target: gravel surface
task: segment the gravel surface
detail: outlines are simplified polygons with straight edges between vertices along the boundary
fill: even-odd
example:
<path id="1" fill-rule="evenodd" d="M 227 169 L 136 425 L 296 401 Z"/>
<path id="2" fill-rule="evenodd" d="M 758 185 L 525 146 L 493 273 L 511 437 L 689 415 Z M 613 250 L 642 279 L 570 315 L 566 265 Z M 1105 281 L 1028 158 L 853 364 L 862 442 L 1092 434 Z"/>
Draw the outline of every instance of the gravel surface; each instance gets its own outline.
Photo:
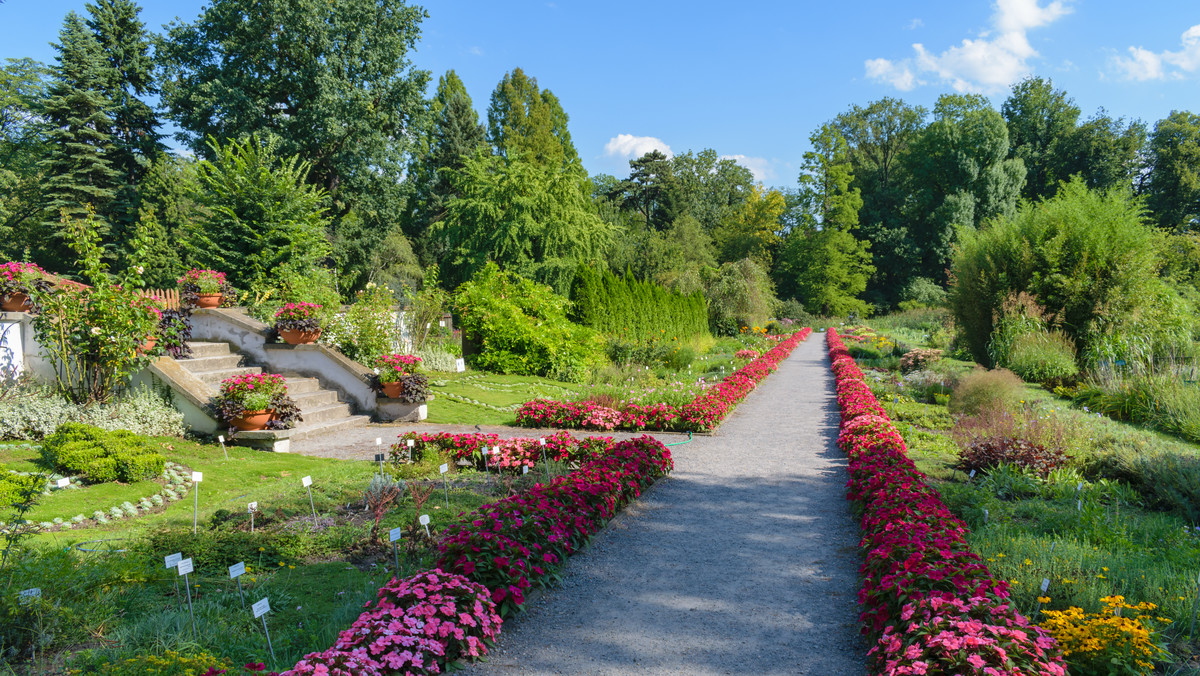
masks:
<path id="1" fill-rule="evenodd" d="M 584 551 L 567 561 L 562 586 L 544 593 L 529 604 L 527 612 L 505 622 L 503 634 L 489 661 L 470 667 L 465 674 L 806 674 L 814 676 L 863 675 L 866 648 L 857 633 L 857 530 L 845 499 L 845 458 L 836 447 L 837 411 L 823 334 L 814 334 L 746 399 L 715 434 L 672 449 L 677 469 L 618 517 Z"/>

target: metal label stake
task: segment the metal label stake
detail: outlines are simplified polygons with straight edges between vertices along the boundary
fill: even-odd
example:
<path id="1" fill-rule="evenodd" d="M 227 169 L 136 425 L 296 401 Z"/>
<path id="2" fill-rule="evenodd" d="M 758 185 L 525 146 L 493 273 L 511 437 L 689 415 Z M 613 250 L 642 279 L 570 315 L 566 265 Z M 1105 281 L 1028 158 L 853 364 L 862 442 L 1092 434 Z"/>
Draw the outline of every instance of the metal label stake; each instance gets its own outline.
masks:
<path id="1" fill-rule="evenodd" d="M 317 527 L 317 516 L 311 490 L 312 480 L 311 476 L 306 476 L 302 478 L 302 484 L 307 490 L 310 501 L 310 506 L 312 509 L 314 531 Z"/>
<path id="2" fill-rule="evenodd" d="M 193 535 L 197 535 L 198 513 L 198 498 L 199 486 L 203 479 L 203 472 L 193 471 L 192 474 L 194 501 L 194 514 Z"/>
<path id="3" fill-rule="evenodd" d="M 261 618 L 264 631 L 272 659 L 272 667 L 274 668 L 277 662 L 269 634 L 269 632 L 265 618 L 265 614 L 269 612 L 270 608 L 268 598 L 265 597 L 252 605 L 252 610 L 255 618 Z"/>
<path id="4" fill-rule="evenodd" d="M 248 503 L 248 510 L 250 517 L 250 521 L 251 531 L 253 534 L 255 529 L 254 518 L 255 514 L 257 510 L 257 501 Z"/>
<path id="5" fill-rule="evenodd" d="M 398 542 L 401 540 L 403 532 L 403 527 L 397 527 L 389 530 L 389 538 L 393 546 L 397 580 L 400 576 L 400 568 L 398 552 Z"/>
<path id="6" fill-rule="evenodd" d="M 448 464 L 443 464 L 439 466 L 439 471 L 443 479 L 445 500 L 445 505 L 448 510 L 448 483 L 447 478 L 448 468 Z"/>
<path id="7" fill-rule="evenodd" d="M 485 475 L 487 476 L 487 480 L 489 484 L 491 483 L 489 463 L 488 460 L 489 452 L 489 448 L 485 445 L 483 448 L 483 457 L 485 468 Z"/>
<path id="8" fill-rule="evenodd" d="M 245 573 L 245 562 L 240 562 L 229 567 L 229 574 L 231 578 L 236 580 L 239 591 L 239 596 L 241 600 L 241 605 L 244 611 L 245 606 L 243 589 L 239 577 Z"/>
<path id="9" fill-rule="evenodd" d="M 551 483 L 551 473 L 549 464 L 547 459 L 545 438 L 539 438 L 539 444 L 541 448 L 541 454 L 546 474 L 547 483 Z"/>
<path id="10" fill-rule="evenodd" d="M 176 569 L 182 558 L 181 553 L 177 553 L 164 557 L 165 565 L 167 569 Z M 178 574 L 173 580 L 175 588 L 175 593 L 177 602 L 181 600 L 178 597 Z"/>
<path id="11" fill-rule="evenodd" d="M 227 449 L 225 445 L 225 439 L 223 435 L 220 435 L 218 438 L 224 454 L 226 462 L 229 458 L 228 457 Z"/>
<path id="12" fill-rule="evenodd" d="M 432 537 L 429 529 L 430 517 L 427 513 L 419 517 L 419 523 L 424 527 L 428 537 Z"/>
<path id="13" fill-rule="evenodd" d="M 188 607 L 191 620 L 193 635 L 197 633 L 192 602 L 190 587 L 190 581 L 188 574 L 193 571 L 193 562 L 191 558 L 187 558 L 180 561 L 177 568 L 178 574 L 185 577 L 185 586 L 187 590 Z"/>

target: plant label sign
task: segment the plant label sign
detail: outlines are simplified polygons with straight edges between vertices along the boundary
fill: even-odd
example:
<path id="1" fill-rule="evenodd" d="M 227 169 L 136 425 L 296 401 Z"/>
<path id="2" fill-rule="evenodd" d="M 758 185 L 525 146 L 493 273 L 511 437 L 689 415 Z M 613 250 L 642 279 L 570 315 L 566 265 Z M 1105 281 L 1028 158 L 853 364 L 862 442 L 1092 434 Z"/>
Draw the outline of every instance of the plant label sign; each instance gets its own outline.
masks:
<path id="1" fill-rule="evenodd" d="M 382 439 L 377 437 L 375 440 L 375 445 L 378 446 L 382 445 Z"/>
<path id="2" fill-rule="evenodd" d="M 465 360 L 462 358 L 458 358 L 456 361 L 456 372 L 465 372 Z"/>
<path id="3" fill-rule="evenodd" d="M 33 599 L 40 598 L 42 593 L 40 588 L 35 587 L 29 589 L 23 590 L 18 593 L 18 596 L 22 604 L 32 603 Z"/>
<path id="4" fill-rule="evenodd" d="M 395 542 L 402 539 L 403 531 L 403 527 L 397 527 L 389 530 L 389 542 Z"/>
<path id="5" fill-rule="evenodd" d="M 1050 580 L 1046 578 L 1043 578 L 1040 589 L 1041 588 L 1042 593 L 1046 593 L 1050 584 Z"/>
<path id="6" fill-rule="evenodd" d="M 165 563 L 166 568 L 176 568 L 182 560 L 182 556 L 181 553 L 177 553 L 164 557 Z"/>
<path id="7" fill-rule="evenodd" d="M 268 598 L 265 597 L 252 605 L 252 610 L 255 618 L 258 618 L 270 611 L 270 608 Z"/>
<path id="8" fill-rule="evenodd" d="M 192 557 L 180 561 L 177 567 L 178 575 L 185 575 L 190 574 L 194 570 Z"/>
<path id="9" fill-rule="evenodd" d="M 430 522 L 430 517 L 428 514 L 424 514 L 419 517 L 419 523 L 424 526 L 428 526 Z"/>
<path id="10" fill-rule="evenodd" d="M 198 471 L 193 471 L 191 477 L 192 481 L 197 483 L 202 482 L 203 478 L 203 473 Z"/>
<path id="11" fill-rule="evenodd" d="M 544 447 L 546 445 L 545 440 L 544 438 L 539 438 L 539 445 Z"/>
<path id="12" fill-rule="evenodd" d="M 70 479 L 65 477 L 57 480 L 56 484 L 58 488 L 62 489 L 68 487 L 70 484 Z"/>
<path id="13" fill-rule="evenodd" d="M 377 462 L 384 462 L 385 458 L 385 454 L 378 453 L 380 454 L 374 454 L 374 461 Z"/>
<path id="14" fill-rule="evenodd" d="M 302 487 L 308 487 L 312 485 L 312 480 L 311 476 L 306 476 L 302 478 Z"/>
<path id="15" fill-rule="evenodd" d="M 443 464 L 439 466 L 439 472 L 442 474 L 446 474 L 448 471 L 448 464 Z"/>
<path id="16" fill-rule="evenodd" d="M 439 322 L 439 326 L 441 327 L 445 327 L 445 322 L 444 320 L 440 320 Z"/>
<path id="17" fill-rule="evenodd" d="M 248 503 L 248 512 L 254 513 L 253 512 L 258 512 L 258 506 L 256 501 Z"/>
<path id="18" fill-rule="evenodd" d="M 408 440 L 407 441 L 407 445 L 409 449 L 413 448 L 415 444 L 415 440 L 411 439 L 410 439 Z"/>
<path id="19" fill-rule="evenodd" d="M 529 471 L 529 467 L 527 466 L 523 466 L 522 470 L 523 468 L 522 474 L 527 474 Z"/>
<path id="20" fill-rule="evenodd" d="M 225 442 L 225 438 L 223 435 L 219 435 L 218 438 L 219 442 L 222 444 L 226 443 Z"/>
<path id="21" fill-rule="evenodd" d="M 245 562 L 240 562 L 229 567 L 229 575 L 231 579 L 235 579 L 244 574 L 245 572 Z"/>
<path id="22" fill-rule="evenodd" d="M 969 478 L 973 478 L 975 476 L 976 472 L 976 470 L 972 469 L 969 474 Z"/>

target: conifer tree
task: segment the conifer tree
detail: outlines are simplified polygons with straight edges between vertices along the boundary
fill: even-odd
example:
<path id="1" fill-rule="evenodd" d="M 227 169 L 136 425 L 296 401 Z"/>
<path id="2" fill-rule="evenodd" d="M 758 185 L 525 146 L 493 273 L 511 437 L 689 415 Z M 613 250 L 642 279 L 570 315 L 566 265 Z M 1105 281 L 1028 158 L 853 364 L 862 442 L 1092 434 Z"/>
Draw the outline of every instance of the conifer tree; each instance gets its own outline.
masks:
<path id="1" fill-rule="evenodd" d="M 112 151 L 110 102 L 103 92 L 107 82 L 107 68 L 100 44 L 75 12 L 70 12 L 65 19 L 56 48 L 58 64 L 42 112 L 51 128 L 48 134 L 49 154 L 43 165 L 46 177 L 44 185 L 47 194 L 51 215 L 34 241 L 36 261 L 65 274 L 73 271 L 70 261 L 74 258 L 60 229 L 59 219 L 62 212 L 76 219 L 86 218 L 87 204 L 102 212 L 112 200 L 119 180 L 118 173 L 111 165 Z M 107 223 L 98 222 L 102 241 L 110 242 Z"/>
<path id="2" fill-rule="evenodd" d="M 539 89 L 536 78 L 528 77 L 520 67 L 505 75 L 492 94 L 488 114 L 488 139 L 500 155 L 519 154 L 542 166 L 583 169 L 567 128 L 568 117 L 556 96 L 548 90 Z"/>

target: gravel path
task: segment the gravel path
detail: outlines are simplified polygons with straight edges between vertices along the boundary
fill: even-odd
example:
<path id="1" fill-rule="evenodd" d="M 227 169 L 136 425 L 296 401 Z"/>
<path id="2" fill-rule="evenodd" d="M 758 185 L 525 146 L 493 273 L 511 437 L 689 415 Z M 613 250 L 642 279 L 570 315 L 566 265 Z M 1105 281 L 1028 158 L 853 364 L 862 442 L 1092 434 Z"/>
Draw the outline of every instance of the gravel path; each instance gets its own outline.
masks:
<path id="1" fill-rule="evenodd" d="M 837 411 L 823 334 L 814 334 L 746 399 L 715 434 L 673 449 L 677 469 L 607 526 L 588 549 L 567 561 L 563 585 L 530 602 L 529 611 L 507 621 L 500 641 L 489 662 L 473 666 L 466 674 L 763 674 L 827 676 L 864 674 L 865 647 L 857 635 L 857 531 L 845 499 L 845 459 L 836 447 Z"/>

